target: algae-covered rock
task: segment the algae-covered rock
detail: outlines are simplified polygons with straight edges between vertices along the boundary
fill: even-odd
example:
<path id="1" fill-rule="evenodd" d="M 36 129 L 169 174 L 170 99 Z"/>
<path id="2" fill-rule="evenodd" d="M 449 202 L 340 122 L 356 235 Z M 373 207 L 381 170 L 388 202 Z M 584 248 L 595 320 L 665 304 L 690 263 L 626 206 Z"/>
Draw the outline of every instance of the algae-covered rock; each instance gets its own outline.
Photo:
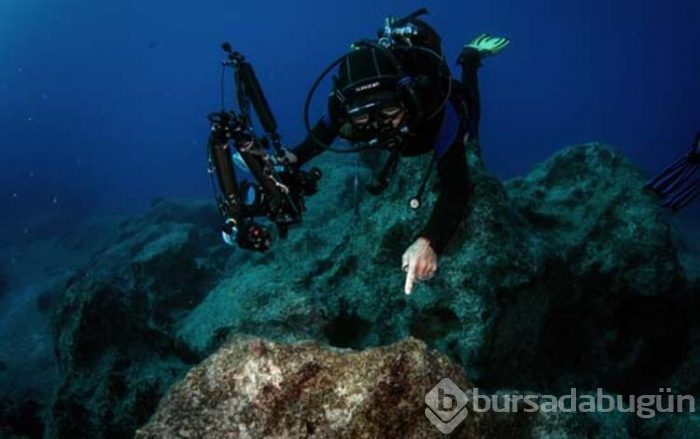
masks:
<path id="1" fill-rule="evenodd" d="M 644 190 L 645 176 L 633 163 L 610 148 L 597 144 L 591 144 L 580 147 L 565 149 L 537 167 L 524 178 L 509 181 L 506 185 L 513 206 L 527 221 L 535 232 L 544 233 L 574 276 L 583 279 L 594 276 L 605 276 L 608 294 L 613 295 L 624 289 L 640 295 L 655 295 L 668 291 L 672 282 L 680 277 L 679 267 L 668 221 L 653 194 Z"/>
<path id="2" fill-rule="evenodd" d="M 55 320 L 56 347 L 63 378 L 52 409 L 54 430 L 68 435 L 77 432 L 97 437 L 131 433 L 152 411 L 167 387 L 191 366 L 216 351 L 230 335 L 247 334 L 287 343 L 312 339 L 324 345 L 358 350 L 395 343 L 408 337 L 419 338 L 466 369 L 471 381 L 486 388 L 528 388 L 543 392 L 567 392 L 571 386 L 590 389 L 601 387 L 618 394 L 640 394 L 662 382 L 673 382 L 678 392 L 697 391 L 697 380 L 685 379 L 695 363 L 690 353 L 695 341 L 697 302 L 689 299 L 698 286 L 690 282 L 677 256 L 671 230 L 655 199 L 643 189 L 644 179 L 634 165 L 606 145 L 593 144 L 565 149 L 524 177 L 503 184 L 485 170 L 475 150 L 469 150 L 472 195 L 466 216 L 442 257 L 436 278 L 418 285 L 412 296 L 404 296 L 401 257 L 429 216 L 440 182 L 432 180 L 421 210 L 408 209 L 408 199 L 419 185 L 430 158 L 404 159 L 389 188 L 377 198 L 354 191 L 356 180 L 367 184 L 373 172 L 362 162 L 324 158 L 320 192 L 308 199 L 304 224 L 290 230 L 287 240 L 276 239 L 271 253 L 261 254 L 231 250 L 220 243 L 215 207 L 209 203 L 189 204 L 161 201 L 142 217 L 124 224 L 121 236 L 69 282 Z M 522 433 L 522 425 L 502 422 L 489 425 Z M 561 422 L 573 425 L 586 419 L 565 417 Z M 541 425 L 559 425 L 556 417 Z"/>
<path id="3" fill-rule="evenodd" d="M 526 385 L 534 381 L 547 388 L 574 386 L 605 387 L 620 393 L 642 393 L 671 372 L 673 365 L 685 356 L 689 348 L 694 309 L 690 297 L 691 285 L 687 282 L 677 258 L 668 221 L 653 196 L 644 190 L 644 177 L 632 163 L 608 147 L 596 143 L 563 150 L 524 177 L 505 183 L 511 205 L 524 222 L 521 226 L 529 233 L 541 237 L 546 244 L 546 263 L 525 288 L 499 295 L 499 317 L 492 331 L 484 369 L 493 385 Z M 499 369 L 487 369 L 486 364 L 499 361 Z M 518 376 L 522 381 L 513 383 L 512 376 Z"/>
<path id="4" fill-rule="evenodd" d="M 119 237 L 92 259 L 90 263 L 68 281 L 54 316 L 54 344 L 61 371 L 60 382 L 49 411 L 50 434 L 59 437 L 101 437 L 128 436 L 145 420 L 169 385 L 200 359 L 184 346 L 180 345 L 172 334 L 172 325 L 201 300 L 218 279 L 219 265 L 223 262 L 212 242 L 213 224 L 207 228 L 207 220 L 213 218 L 206 209 L 163 202 L 157 205 L 146 216 L 122 223 Z M 195 219 L 200 222 L 200 227 L 184 221 Z"/>
<path id="5" fill-rule="evenodd" d="M 30 398 L 11 398 L 4 397 L 0 399 L 0 437 L 7 438 L 42 438 L 44 431 L 44 426 L 41 417 L 41 404 Z"/>
<path id="6" fill-rule="evenodd" d="M 460 368 L 439 353 L 427 349 L 424 343 L 411 339 L 390 346 L 357 352 L 324 348 L 315 342 L 288 345 L 268 342 L 260 339 L 238 338 L 226 344 L 213 355 L 190 371 L 185 378 L 172 388 L 160 403 L 159 408 L 147 424 L 137 432 L 136 438 L 177 437 L 205 437 L 210 438 L 241 437 L 429 437 L 441 435 L 425 415 L 425 395 L 445 377 L 451 377 L 463 390 L 471 387 Z M 466 419 L 455 433 L 463 437 L 475 437 L 480 415 L 473 414 Z"/>
<path id="7" fill-rule="evenodd" d="M 233 337 L 207 359 L 189 371 L 184 378 L 172 386 L 149 421 L 137 431 L 136 438 L 204 437 L 209 438 L 248 437 L 252 438 L 275 437 L 353 438 L 398 437 L 414 438 L 443 437 L 446 432 L 453 437 L 476 439 L 521 437 L 536 438 L 594 438 L 663 437 L 692 438 L 697 432 L 697 418 L 692 414 L 664 414 L 655 419 L 643 419 L 630 412 L 593 410 L 595 404 L 586 409 L 575 399 L 547 404 L 553 397 L 523 390 L 505 390 L 490 394 L 473 386 L 460 367 L 416 339 L 407 339 L 392 345 L 360 351 L 324 347 L 315 342 L 284 344 L 251 337 Z M 454 426 L 441 432 L 431 415 L 447 408 L 446 400 L 455 401 L 454 411 L 445 420 L 456 419 Z M 435 388 L 443 383 L 444 378 L 452 379 L 452 384 L 435 393 Z M 537 405 L 534 410 L 522 397 L 529 396 Z M 456 392 L 464 391 L 465 400 L 456 397 Z M 607 398 L 619 398 L 619 395 L 603 394 Z M 595 399 L 595 393 L 582 392 L 588 396 Z"/>

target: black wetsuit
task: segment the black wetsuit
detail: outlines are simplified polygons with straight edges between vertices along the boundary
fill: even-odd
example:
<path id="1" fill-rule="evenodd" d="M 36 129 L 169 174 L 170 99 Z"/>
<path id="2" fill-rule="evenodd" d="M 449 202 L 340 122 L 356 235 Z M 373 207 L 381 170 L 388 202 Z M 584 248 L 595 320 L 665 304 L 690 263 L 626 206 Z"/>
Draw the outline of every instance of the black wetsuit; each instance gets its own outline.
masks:
<path id="1" fill-rule="evenodd" d="M 464 139 L 467 134 L 471 142 L 477 140 L 480 108 L 477 75 L 477 70 L 480 65 L 480 54 L 475 50 L 466 48 L 462 53 L 459 62 L 462 67 L 462 82 L 452 79 L 452 91 L 449 104 L 455 111 L 452 115 L 459 117 L 447 143 L 442 147 L 436 162 L 440 183 L 440 193 L 429 220 L 417 236 L 427 239 L 438 254 L 442 252 L 463 217 L 470 193 L 470 184 Z M 446 130 L 445 114 L 449 109 L 445 108 L 429 119 L 423 122 L 417 131 L 409 134 L 401 147 L 403 151 L 403 156 L 412 156 L 436 152 L 436 142 L 445 142 L 445 133 L 440 131 Z M 315 135 L 322 143 L 330 144 L 338 137 L 340 128 L 345 121 L 327 115 L 312 128 Z M 325 150 L 309 136 L 293 150 L 301 166 Z M 417 92 L 435 95 L 436 91 L 428 88 Z M 329 108 L 328 114 L 338 114 L 335 109 Z"/>

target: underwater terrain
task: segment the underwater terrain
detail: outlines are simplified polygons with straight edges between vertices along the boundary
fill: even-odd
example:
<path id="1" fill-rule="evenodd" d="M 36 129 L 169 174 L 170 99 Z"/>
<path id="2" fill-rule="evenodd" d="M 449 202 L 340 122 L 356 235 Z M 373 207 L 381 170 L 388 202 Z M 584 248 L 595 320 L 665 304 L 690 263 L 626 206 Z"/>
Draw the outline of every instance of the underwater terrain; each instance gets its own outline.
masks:
<path id="1" fill-rule="evenodd" d="M 24 262 L 1 267 L 0 433 L 7 437 L 110 438 L 129 437 L 442 437 L 424 414 L 426 392 L 447 376 L 465 390 L 476 387 L 492 394 L 523 392 L 564 396 L 573 386 L 583 394 L 601 388 L 608 395 L 656 394 L 660 387 L 700 398 L 700 331 L 697 295 L 700 290 L 700 242 L 696 217 L 670 217 L 643 187 L 648 176 L 612 147 L 592 142 L 563 149 L 522 177 L 502 182 L 486 171 L 479 157 L 470 150 L 473 193 L 468 215 L 442 258 L 437 277 L 419 285 L 411 296 L 404 295 L 400 256 L 412 237 L 413 224 L 424 222 L 430 209 L 409 210 L 406 195 L 427 162 L 422 159 L 406 160 L 387 191 L 378 197 L 352 190 L 355 177 L 366 183 L 377 165 L 370 155 L 359 161 L 327 156 L 318 161 L 324 172 L 319 193 L 309 198 L 304 226 L 292 229 L 287 240 L 275 239 L 273 252 L 254 254 L 231 249 L 220 242 L 218 213 L 210 201 L 156 199 L 141 216 L 93 218 L 83 224 L 66 224 L 63 234 L 39 236 L 28 244 L 5 241 L 1 251 L 7 260 Z M 628 413 L 471 413 L 452 435 L 460 437 L 699 438 L 700 416 L 687 413 L 661 413 L 649 420 Z M 433 179 L 429 204 L 438 190 Z"/>

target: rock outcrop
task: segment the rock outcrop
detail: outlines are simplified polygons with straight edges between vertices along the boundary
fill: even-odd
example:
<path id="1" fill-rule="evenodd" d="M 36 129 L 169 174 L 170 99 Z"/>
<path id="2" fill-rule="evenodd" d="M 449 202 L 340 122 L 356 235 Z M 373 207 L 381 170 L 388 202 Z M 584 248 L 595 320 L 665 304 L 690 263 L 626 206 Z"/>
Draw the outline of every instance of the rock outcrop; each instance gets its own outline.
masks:
<path id="1" fill-rule="evenodd" d="M 438 275 L 406 298 L 399 258 L 429 214 L 438 184 L 434 182 L 421 210 L 414 212 L 407 207 L 408 198 L 420 183 L 428 158 L 405 159 L 387 191 L 378 198 L 347 193 L 351 179 L 369 180 L 371 169 L 342 159 L 327 159 L 319 194 L 309 198 L 304 226 L 294 229 L 267 254 L 232 252 L 218 242 L 218 222 L 213 205 L 160 202 L 146 215 L 124 225 L 122 236 L 70 280 L 55 319 L 56 348 L 62 367 L 62 380 L 51 408 L 53 430 L 58 436 L 83 435 L 99 437 L 131 433 L 146 420 L 169 385 L 199 361 L 218 350 L 230 335 L 246 334 L 284 343 L 313 339 L 324 345 L 358 350 L 391 344 L 409 337 L 420 339 L 466 369 L 467 376 L 478 386 L 494 390 L 519 388 L 548 393 L 567 392 L 571 386 L 637 395 L 668 382 L 679 393 L 697 390 L 697 379 L 687 378 L 697 358 L 696 283 L 690 282 L 674 248 L 671 228 L 652 195 L 643 190 L 644 177 L 629 161 L 604 145 L 590 144 L 564 150 L 524 177 L 503 184 L 485 171 L 474 151 L 469 151 L 473 194 L 466 219 L 443 255 Z M 543 425 L 560 422 L 549 418 L 538 418 Z M 334 355 L 315 350 L 324 359 Z"/>
<path id="2" fill-rule="evenodd" d="M 221 248 L 215 245 L 216 213 L 210 214 L 210 204 L 191 205 L 184 209 L 173 203 L 160 202 L 144 217 L 122 222 L 117 238 L 68 281 L 54 317 L 54 344 L 61 371 L 61 378 L 49 412 L 50 435 L 58 437 L 127 437 L 146 420 L 169 385 L 201 359 L 173 336 L 173 324 L 199 302 L 217 282 L 224 261 Z"/>
<path id="3" fill-rule="evenodd" d="M 235 437 L 250 438 L 273 437 L 360 438 L 400 437 L 411 438 L 445 437 L 429 416 L 440 411 L 439 398 L 454 401 L 455 406 L 447 419 L 456 419 L 455 424 L 444 429 L 453 437 L 476 439 L 522 437 L 652 438 L 659 437 L 691 438 L 700 433 L 700 418 L 692 415 L 663 415 L 647 421 L 629 413 L 566 412 L 559 407 L 541 405 L 537 412 L 522 401 L 513 402 L 512 394 L 540 397 L 537 393 L 510 390 L 489 395 L 501 411 L 492 411 L 474 410 L 474 389 L 462 370 L 443 355 L 430 349 L 421 341 L 410 338 L 392 345 L 360 351 L 323 347 L 316 342 L 282 344 L 249 337 L 235 337 L 224 344 L 217 352 L 189 371 L 187 375 L 170 389 L 147 424 L 137 431 L 136 438 L 147 439 L 181 437 L 224 438 Z M 467 395 L 466 400 L 448 398 L 455 387 L 446 387 L 442 395 L 434 390 L 447 377 Z"/>
<path id="4" fill-rule="evenodd" d="M 41 418 L 41 411 L 42 407 L 40 403 L 30 398 L 8 398 L 4 397 L 0 399 L 0 437 L 15 438 L 39 438 L 43 437 L 44 431 L 44 425 Z"/>
<path id="5" fill-rule="evenodd" d="M 267 342 L 260 339 L 237 338 L 226 344 L 213 355 L 190 371 L 185 378 L 171 389 L 148 424 L 137 432 L 136 438 L 178 437 L 206 437 L 210 438 L 241 437 L 432 437 L 438 431 L 425 416 L 425 396 L 443 377 L 452 377 L 464 390 L 471 387 L 461 370 L 440 353 L 426 349 L 425 343 L 412 339 L 390 346 L 357 352 L 324 348 L 315 342 L 288 345 Z M 480 417 L 472 415 L 465 420 L 459 431 L 473 437 Z"/>
<path id="6" fill-rule="evenodd" d="M 483 170 L 476 155 L 471 155 L 473 192 L 469 215 L 441 261 L 440 274 L 407 298 L 402 294 L 403 272 L 395 269 L 415 230 L 424 222 L 431 209 L 413 212 L 405 206 L 406 196 L 423 172 L 421 159 L 408 160 L 384 195 L 364 199 L 359 218 L 350 207 L 343 211 L 335 208 L 345 189 L 341 178 L 350 171 L 327 169 L 321 199 L 311 199 L 307 227 L 293 232 L 288 240 L 279 242 L 274 254 L 254 257 L 236 269 L 235 275 L 224 280 L 178 326 L 178 336 L 196 352 L 210 353 L 224 333 L 245 333 L 285 340 L 313 338 L 341 347 L 361 348 L 392 343 L 412 334 L 464 364 L 473 379 L 498 387 L 521 386 L 566 390 L 568 385 L 599 385 L 621 393 L 637 391 L 669 373 L 655 358 L 673 358 L 673 365 L 687 353 L 693 308 L 689 298 L 690 287 L 675 254 L 669 226 L 652 195 L 643 190 L 644 177 L 633 164 L 606 146 L 594 144 L 564 150 L 526 176 L 503 184 Z"/>

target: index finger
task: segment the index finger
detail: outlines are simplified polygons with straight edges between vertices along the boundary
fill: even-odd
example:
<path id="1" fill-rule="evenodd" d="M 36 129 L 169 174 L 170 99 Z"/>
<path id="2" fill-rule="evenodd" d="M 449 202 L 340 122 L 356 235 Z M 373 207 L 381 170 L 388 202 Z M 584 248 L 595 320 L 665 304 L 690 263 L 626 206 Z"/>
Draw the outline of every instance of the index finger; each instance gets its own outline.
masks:
<path id="1" fill-rule="evenodd" d="M 410 295 L 412 291 L 414 285 L 415 279 L 415 274 L 416 264 L 415 260 L 410 262 L 407 273 L 406 278 L 404 290 L 406 295 Z"/>

